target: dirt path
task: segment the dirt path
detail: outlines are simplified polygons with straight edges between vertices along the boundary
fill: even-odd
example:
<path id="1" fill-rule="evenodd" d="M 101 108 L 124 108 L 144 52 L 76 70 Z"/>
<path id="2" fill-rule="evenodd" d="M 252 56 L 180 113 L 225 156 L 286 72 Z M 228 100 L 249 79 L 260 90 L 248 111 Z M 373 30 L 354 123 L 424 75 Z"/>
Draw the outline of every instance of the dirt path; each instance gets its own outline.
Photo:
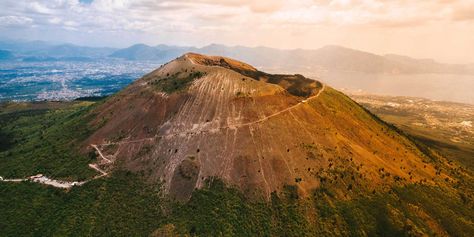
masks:
<path id="1" fill-rule="evenodd" d="M 93 178 L 95 179 L 103 176 L 105 176 L 109 174 L 103 170 L 99 168 L 97 164 L 89 164 L 89 167 L 99 172 L 100 173 L 102 174 Z"/>
<path id="2" fill-rule="evenodd" d="M 1 175 L 0 177 L 0 181 L 5 182 L 21 182 L 29 180 L 27 179 L 4 179 Z"/>
<path id="3" fill-rule="evenodd" d="M 108 159 L 104 156 L 100 150 L 101 149 L 98 149 L 97 145 L 91 144 L 92 147 L 97 151 L 99 155 L 103 160 L 107 161 L 107 163 L 112 163 L 112 161 Z"/>
<path id="4" fill-rule="evenodd" d="M 298 103 L 283 110 L 279 111 L 275 113 L 255 121 L 247 123 L 242 124 L 238 124 L 236 127 L 248 126 L 254 124 L 262 122 L 286 112 L 291 110 L 303 104 L 308 102 L 308 101 L 316 98 L 320 96 L 320 95 L 325 89 L 325 84 L 322 84 L 322 88 L 319 90 L 317 94 L 302 101 Z"/>
<path id="5" fill-rule="evenodd" d="M 5 179 L 0 176 L 0 182 L 17 182 L 15 183 L 29 181 L 43 184 L 59 188 L 67 189 L 76 186 L 80 186 L 92 180 L 100 178 L 108 175 L 108 173 L 100 168 L 98 163 L 92 163 L 88 166 L 101 174 L 90 179 L 83 181 L 69 181 L 55 180 L 41 174 L 31 176 L 27 178 L 15 179 Z M 96 145 L 92 144 L 91 145 L 98 153 L 101 159 L 102 159 L 108 164 L 114 163 L 109 159 L 107 159 Z"/>
<path id="6" fill-rule="evenodd" d="M 325 89 L 326 85 L 322 83 L 322 87 L 317 94 L 302 101 L 294 105 L 287 108 L 264 117 L 255 121 L 245 123 L 237 124 L 233 124 L 221 127 L 208 129 L 209 130 L 190 130 L 177 133 L 168 134 L 164 135 L 156 135 L 152 137 L 138 139 L 136 140 L 125 141 L 115 142 L 109 142 L 100 145 L 117 145 L 124 144 L 141 142 L 146 141 L 151 141 L 157 138 L 171 137 L 183 135 L 187 135 L 191 134 L 208 132 L 212 131 L 232 128 L 233 129 L 251 125 L 263 122 L 273 117 L 277 116 L 281 114 L 289 111 L 299 106 L 308 102 L 308 101 L 319 97 Z M 108 159 L 104 157 L 96 145 L 92 145 L 99 153 L 103 159 L 108 160 Z"/>
<path id="7" fill-rule="evenodd" d="M 102 145 L 106 145 L 123 144 L 139 142 L 146 141 L 151 141 L 157 138 L 166 137 L 171 137 L 175 136 L 206 132 L 224 129 L 244 127 L 263 122 L 273 117 L 277 116 L 281 114 L 289 111 L 307 102 L 320 96 L 325 89 L 324 83 L 322 87 L 317 94 L 302 101 L 294 105 L 287 108 L 264 117 L 255 121 L 239 124 L 230 125 L 222 127 L 207 130 L 193 131 L 195 130 L 181 132 L 173 134 L 170 134 L 139 139 L 130 141 L 112 142 L 101 144 Z M 88 166 L 101 174 L 89 179 L 81 182 L 77 181 L 69 182 L 71 181 L 64 181 L 51 179 L 45 176 L 40 174 L 26 178 L 16 179 L 5 179 L 0 176 L 0 182 L 19 182 L 30 181 L 52 186 L 54 187 L 67 189 L 76 186 L 80 186 L 92 180 L 100 178 L 108 175 L 108 173 L 100 168 L 99 167 L 99 163 L 92 163 Z M 111 164 L 114 162 L 107 158 L 106 158 L 99 148 L 94 144 L 90 144 L 97 152 L 100 158 L 107 164 Z"/>
<path id="8" fill-rule="evenodd" d="M 18 179 L 3 179 L 0 175 L 0 181 L 5 182 L 17 182 L 15 183 L 29 181 L 43 184 L 59 188 L 66 188 L 64 189 L 70 188 L 74 186 L 79 186 L 88 181 L 84 181 L 81 182 L 77 181 L 72 181 L 74 182 L 57 180 L 52 179 L 40 174 L 26 178 Z"/>

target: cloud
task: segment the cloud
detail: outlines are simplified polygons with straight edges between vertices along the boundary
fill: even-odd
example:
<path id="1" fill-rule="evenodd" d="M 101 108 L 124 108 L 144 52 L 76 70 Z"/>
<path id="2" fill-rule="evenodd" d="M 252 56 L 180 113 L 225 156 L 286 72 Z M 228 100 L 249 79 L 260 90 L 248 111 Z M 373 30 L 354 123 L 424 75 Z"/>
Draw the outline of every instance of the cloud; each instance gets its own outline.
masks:
<path id="1" fill-rule="evenodd" d="M 27 17 L 21 16 L 0 16 L 0 26 L 5 27 L 15 27 L 28 26 L 32 24 L 33 23 L 33 19 Z"/>
<path id="2" fill-rule="evenodd" d="M 474 5 L 469 5 L 471 6 L 461 7 L 454 10 L 452 16 L 454 20 L 459 21 L 469 21 L 474 20 Z"/>
<path id="3" fill-rule="evenodd" d="M 62 22 L 62 19 L 58 17 L 53 17 L 49 19 L 48 22 L 52 24 L 58 24 Z"/>
<path id="4" fill-rule="evenodd" d="M 29 2 L 26 7 L 26 10 L 30 12 L 44 14 L 51 14 L 53 13 L 49 8 L 38 2 L 32 1 L 33 2 Z"/>
<path id="5" fill-rule="evenodd" d="M 355 33 L 362 43 L 376 38 L 380 39 L 380 45 L 386 44 L 382 36 L 389 35 L 398 39 L 396 33 L 404 32 L 414 38 L 429 36 L 443 39 L 445 31 L 460 32 L 467 38 L 471 39 L 474 29 L 470 24 L 474 18 L 473 0 L 443 0 L 421 1 L 399 0 L 215 0 L 32 0 L 25 1 L 15 0 L 0 0 L 0 36 L 17 35 L 27 37 L 34 36 L 60 41 L 64 39 L 81 40 L 89 44 L 91 38 L 108 45 L 120 42 L 124 45 L 141 41 L 156 43 L 206 44 L 212 42 L 233 44 L 264 45 L 290 48 L 294 45 L 316 47 L 314 42 L 323 42 L 322 37 L 327 43 L 350 42 Z M 453 42 L 465 41 L 457 38 Z"/>
<path id="6" fill-rule="evenodd" d="M 408 27 L 420 25 L 434 21 L 466 20 L 474 18 L 473 9 L 453 8 L 466 0 L 413 1 L 399 0 L 388 1 L 374 0 L 255 0 L 196 0 L 192 1 L 184 0 L 96 0 L 92 1 L 66 0 L 33 0 L 24 2 L 15 0 L 3 0 L 0 4 L 0 14 L 19 16 L 30 19 L 37 24 L 50 25 L 61 25 L 90 31 L 125 30 L 151 31 L 166 29 L 166 25 L 173 25 L 184 26 L 183 31 L 192 28 L 197 29 L 216 28 L 217 23 L 228 27 L 242 28 L 244 23 L 253 28 L 263 25 L 278 27 L 282 24 L 291 25 L 303 24 L 320 25 L 371 25 L 379 27 Z M 73 26 L 69 25 L 68 21 L 78 22 Z"/>

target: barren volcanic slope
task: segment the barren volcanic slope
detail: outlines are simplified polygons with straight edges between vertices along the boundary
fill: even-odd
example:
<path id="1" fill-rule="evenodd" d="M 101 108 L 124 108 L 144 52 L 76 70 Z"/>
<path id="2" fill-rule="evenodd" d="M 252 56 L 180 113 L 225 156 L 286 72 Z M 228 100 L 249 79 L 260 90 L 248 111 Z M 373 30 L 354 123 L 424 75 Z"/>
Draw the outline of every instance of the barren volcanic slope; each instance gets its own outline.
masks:
<path id="1" fill-rule="evenodd" d="M 429 183 L 448 176 L 438 175 L 436 169 L 412 142 L 372 115 L 343 94 L 317 81 L 298 75 L 272 75 L 261 72 L 249 65 L 227 58 L 201 55 L 188 53 L 170 62 L 140 79 L 119 93 L 111 97 L 95 109 L 97 116 L 93 123 L 102 126 L 85 141 L 84 147 L 95 143 L 104 156 L 129 170 L 142 173 L 152 182 L 163 182 L 165 190 L 181 201 L 188 199 L 194 189 L 202 187 L 210 177 L 216 177 L 236 187 L 248 195 L 269 198 L 271 193 L 282 191 L 285 185 L 297 185 L 299 193 L 303 196 L 313 189 L 330 183 L 339 198 L 347 198 L 351 192 L 380 190 L 395 183 L 404 184 L 418 182 Z"/>

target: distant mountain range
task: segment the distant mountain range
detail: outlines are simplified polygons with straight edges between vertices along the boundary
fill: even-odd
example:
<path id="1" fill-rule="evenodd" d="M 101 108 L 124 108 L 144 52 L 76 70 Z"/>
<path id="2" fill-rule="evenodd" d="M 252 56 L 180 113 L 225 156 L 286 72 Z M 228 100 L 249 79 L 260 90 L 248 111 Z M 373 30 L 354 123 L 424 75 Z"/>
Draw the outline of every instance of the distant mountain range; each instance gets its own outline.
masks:
<path id="1" fill-rule="evenodd" d="M 0 50 L 7 51 L 13 54 L 15 59 L 27 61 L 43 61 L 66 60 L 68 61 L 77 59 L 81 61 L 86 60 L 92 60 L 106 57 L 119 49 L 115 48 L 99 47 L 93 47 L 79 46 L 71 44 L 54 44 L 42 41 L 0 41 Z"/>
<path id="2" fill-rule="evenodd" d="M 141 44 L 116 51 L 109 56 L 130 60 L 148 60 L 169 61 L 186 52 L 194 52 L 212 55 L 221 55 L 234 58 L 248 62 L 260 68 L 264 68 L 279 71 L 296 71 L 300 72 L 315 71 L 353 71 L 371 73 L 388 73 L 392 74 L 405 73 L 443 73 L 466 74 L 474 74 L 474 65 L 449 64 L 439 63 L 431 59 L 416 59 L 404 56 L 394 55 L 379 55 L 343 47 L 339 46 L 327 46 L 314 50 L 305 50 L 301 49 L 289 50 L 283 50 L 265 47 L 251 47 L 237 46 L 231 47 L 223 45 L 213 44 L 201 48 L 191 47 L 180 47 L 163 45 L 159 45 L 154 47 Z"/>
<path id="3" fill-rule="evenodd" d="M 25 61 L 53 61 L 57 60 L 78 61 L 96 60 L 102 58 L 115 58 L 127 60 L 143 60 L 163 62 L 169 61 L 187 52 L 193 52 L 211 55 L 220 55 L 235 58 L 239 60 L 246 61 L 258 67 L 271 71 L 295 72 L 352 71 L 356 72 L 394 74 L 433 73 L 474 74 L 474 64 L 446 64 L 437 62 L 431 59 L 417 59 L 394 54 L 380 55 L 338 46 L 327 46 L 314 50 L 306 50 L 302 49 L 286 50 L 264 47 L 227 46 L 218 44 L 211 44 L 202 48 L 164 45 L 151 46 L 143 44 L 137 44 L 130 47 L 121 49 L 105 47 L 100 48 L 80 46 L 69 44 L 56 45 L 41 41 L 24 42 L 0 41 L 0 59 L 13 59 Z"/>

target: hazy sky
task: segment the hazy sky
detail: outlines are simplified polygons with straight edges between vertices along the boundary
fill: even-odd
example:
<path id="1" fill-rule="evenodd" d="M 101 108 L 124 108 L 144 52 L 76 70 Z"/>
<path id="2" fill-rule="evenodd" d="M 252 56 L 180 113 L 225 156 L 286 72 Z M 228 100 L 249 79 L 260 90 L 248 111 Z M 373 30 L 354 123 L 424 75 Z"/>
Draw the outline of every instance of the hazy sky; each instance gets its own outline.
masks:
<path id="1" fill-rule="evenodd" d="M 220 43 L 230 45 L 263 46 L 282 48 L 302 48 L 313 49 L 329 44 L 335 44 L 381 54 L 394 53 L 425 58 L 434 58 L 443 62 L 466 63 L 474 63 L 474 0 L 292 0 L 197 0 L 191 1 L 179 0 L 0 0 L 0 38 L 42 40 L 61 42 L 69 42 L 83 45 L 124 47 L 134 43 L 186 45 L 201 46 L 213 43 Z"/>

